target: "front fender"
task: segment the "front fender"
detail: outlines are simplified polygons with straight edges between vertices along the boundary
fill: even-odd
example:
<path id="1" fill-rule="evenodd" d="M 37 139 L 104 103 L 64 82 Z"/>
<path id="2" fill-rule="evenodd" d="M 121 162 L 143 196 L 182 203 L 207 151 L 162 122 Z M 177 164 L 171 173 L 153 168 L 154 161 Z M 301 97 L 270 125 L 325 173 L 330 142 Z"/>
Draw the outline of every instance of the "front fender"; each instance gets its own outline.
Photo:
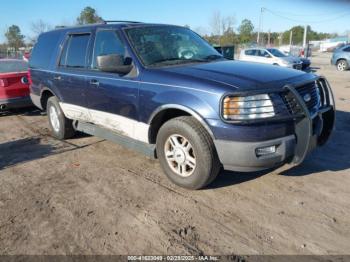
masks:
<path id="1" fill-rule="evenodd" d="M 196 93 L 195 95 L 188 92 L 177 91 L 173 90 L 174 91 L 163 92 L 156 95 L 150 99 L 151 106 L 148 105 L 148 107 L 153 109 L 148 113 L 147 122 L 150 122 L 154 116 L 162 110 L 172 108 L 180 109 L 185 111 L 189 113 L 197 118 L 204 119 L 220 119 L 219 115 L 220 109 L 219 105 L 221 97 L 222 96 L 216 95 L 200 94 Z M 143 108 L 147 108 L 146 106 Z"/>
<path id="2" fill-rule="evenodd" d="M 215 137 L 213 133 L 205 119 L 195 111 L 187 107 L 177 104 L 166 104 L 161 106 L 160 106 L 154 111 L 149 119 L 148 124 L 151 125 L 156 116 L 166 110 L 173 109 L 177 109 L 186 112 L 195 118 L 196 118 L 196 120 L 200 122 L 202 125 L 207 131 L 213 140 L 215 139 Z"/>

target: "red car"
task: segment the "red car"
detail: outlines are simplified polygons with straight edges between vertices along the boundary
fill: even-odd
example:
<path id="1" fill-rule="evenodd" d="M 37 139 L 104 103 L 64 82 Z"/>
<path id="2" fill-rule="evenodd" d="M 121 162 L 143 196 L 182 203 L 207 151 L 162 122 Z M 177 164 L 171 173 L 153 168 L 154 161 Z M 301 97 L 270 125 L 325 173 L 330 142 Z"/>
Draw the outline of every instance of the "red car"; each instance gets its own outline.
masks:
<path id="1" fill-rule="evenodd" d="M 32 105 L 31 100 L 29 94 L 28 67 L 28 63 L 26 61 L 13 59 L 0 59 L 0 111 L 17 108 L 26 107 Z"/>

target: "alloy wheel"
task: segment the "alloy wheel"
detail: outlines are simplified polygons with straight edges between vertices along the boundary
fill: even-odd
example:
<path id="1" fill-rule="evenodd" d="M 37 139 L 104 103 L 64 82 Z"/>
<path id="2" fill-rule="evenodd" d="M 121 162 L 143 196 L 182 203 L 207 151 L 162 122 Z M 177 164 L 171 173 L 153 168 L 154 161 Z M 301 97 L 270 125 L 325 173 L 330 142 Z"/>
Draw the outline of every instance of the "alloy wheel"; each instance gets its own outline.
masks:
<path id="1" fill-rule="evenodd" d="M 168 164 L 172 171 L 178 175 L 182 177 L 188 177 L 192 175 L 196 167 L 196 158 L 193 147 L 189 141 L 182 135 L 174 134 L 169 137 L 166 141 L 164 147 L 165 156 Z"/>

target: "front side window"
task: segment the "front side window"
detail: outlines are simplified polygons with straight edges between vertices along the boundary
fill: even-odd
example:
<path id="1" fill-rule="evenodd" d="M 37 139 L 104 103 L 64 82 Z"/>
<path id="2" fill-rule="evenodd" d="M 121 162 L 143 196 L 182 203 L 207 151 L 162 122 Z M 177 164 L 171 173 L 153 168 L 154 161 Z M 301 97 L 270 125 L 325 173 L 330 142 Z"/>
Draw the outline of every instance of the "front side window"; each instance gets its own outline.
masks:
<path id="1" fill-rule="evenodd" d="M 97 57 L 101 56 L 112 55 L 117 55 L 124 56 L 125 54 L 125 46 L 124 44 L 118 35 L 116 31 L 104 30 L 103 31 L 99 31 L 97 32 L 95 42 L 93 56 L 93 68 L 96 68 L 97 62 Z"/>
<path id="2" fill-rule="evenodd" d="M 350 46 L 345 48 L 344 47 L 343 51 L 348 52 L 350 52 Z"/>
<path id="3" fill-rule="evenodd" d="M 214 48 L 194 32 L 186 28 L 171 26 L 148 26 L 144 27 L 130 28 L 126 30 L 127 35 L 135 51 L 143 64 L 147 66 L 153 66 L 172 65 L 193 62 L 208 62 L 218 59 L 222 59 L 222 55 L 217 52 Z"/>
<path id="4" fill-rule="evenodd" d="M 262 57 L 264 57 L 268 55 L 268 53 L 264 50 L 259 50 L 258 53 L 259 51 L 259 56 Z"/>
<path id="5" fill-rule="evenodd" d="M 88 46 L 90 38 L 90 34 L 79 34 L 77 35 L 70 35 L 68 39 L 62 52 L 60 62 L 60 66 L 70 68 L 82 68 L 86 67 L 86 58 Z"/>

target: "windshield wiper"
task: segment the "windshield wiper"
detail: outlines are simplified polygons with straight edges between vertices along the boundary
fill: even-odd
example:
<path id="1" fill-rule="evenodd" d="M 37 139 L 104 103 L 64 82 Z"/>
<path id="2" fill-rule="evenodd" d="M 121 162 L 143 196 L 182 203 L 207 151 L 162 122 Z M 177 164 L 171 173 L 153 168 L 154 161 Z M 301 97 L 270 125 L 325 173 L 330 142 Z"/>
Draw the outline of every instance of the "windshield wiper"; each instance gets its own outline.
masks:
<path id="1" fill-rule="evenodd" d="M 220 55 L 212 54 L 214 55 L 209 55 L 204 58 L 205 60 L 210 61 L 221 59 L 224 57 Z"/>
<path id="2" fill-rule="evenodd" d="M 160 59 L 153 62 L 148 65 L 153 65 L 163 63 L 175 61 L 178 61 L 175 64 L 186 62 L 190 62 L 188 63 L 195 62 L 205 62 L 208 60 L 200 59 L 189 59 L 181 58 L 177 58 L 173 57 L 175 58 L 170 58 Z"/>

